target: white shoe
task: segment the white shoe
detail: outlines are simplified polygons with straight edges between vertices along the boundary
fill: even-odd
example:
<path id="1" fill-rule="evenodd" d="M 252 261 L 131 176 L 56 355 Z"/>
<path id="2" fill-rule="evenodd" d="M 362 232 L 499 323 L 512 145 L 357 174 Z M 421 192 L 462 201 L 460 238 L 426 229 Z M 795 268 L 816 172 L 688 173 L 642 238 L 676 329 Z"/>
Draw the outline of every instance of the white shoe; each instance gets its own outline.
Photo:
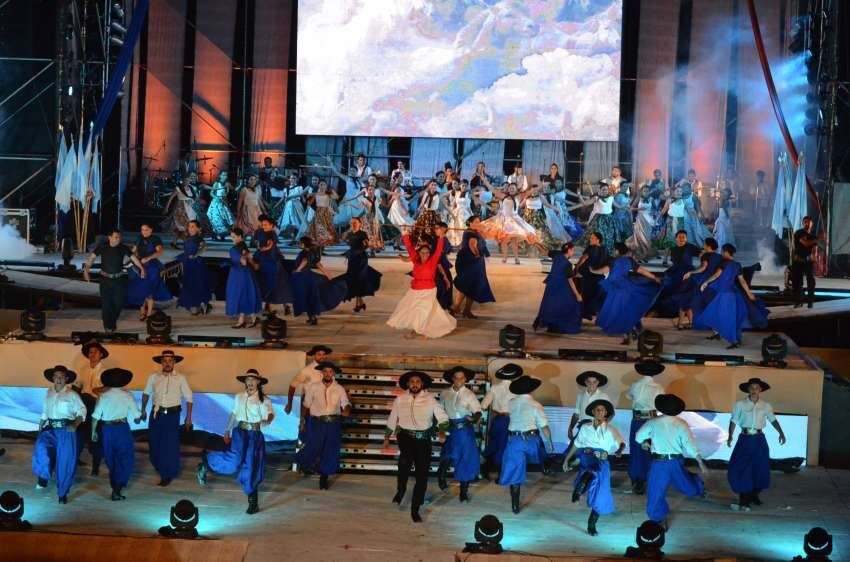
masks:
<path id="1" fill-rule="evenodd" d="M 751 507 L 747 506 L 742 506 L 739 504 L 731 504 L 730 507 L 732 511 L 738 511 L 747 512 L 751 511 Z"/>

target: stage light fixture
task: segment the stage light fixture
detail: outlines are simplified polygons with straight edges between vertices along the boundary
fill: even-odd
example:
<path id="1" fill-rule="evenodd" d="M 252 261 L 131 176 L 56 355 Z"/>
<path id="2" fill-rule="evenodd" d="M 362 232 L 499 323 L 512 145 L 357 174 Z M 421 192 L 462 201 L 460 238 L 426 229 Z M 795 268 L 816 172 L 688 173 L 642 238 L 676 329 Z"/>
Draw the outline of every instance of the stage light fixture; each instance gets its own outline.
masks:
<path id="1" fill-rule="evenodd" d="M 466 543 L 463 553 L 501 554 L 503 549 L 500 543 L 504 536 L 504 530 L 502 522 L 495 516 L 491 514 L 485 515 L 475 523 L 474 537 L 477 542 L 473 543 Z"/>
<path id="2" fill-rule="evenodd" d="M 20 322 L 20 328 L 23 333 L 21 338 L 27 341 L 41 340 L 45 338 L 43 331 L 45 329 L 46 319 L 44 312 L 37 309 L 32 308 L 26 310 L 21 313 Z"/>
<path id="3" fill-rule="evenodd" d="M 122 36 L 126 34 L 127 33 L 127 29 L 118 22 L 113 20 L 110 24 L 111 29 L 116 32 L 122 35 Z"/>
<path id="4" fill-rule="evenodd" d="M 786 340 L 778 334 L 774 333 L 764 338 L 762 342 L 762 353 L 763 361 L 760 363 L 764 366 L 778 368 L 783 368 L 787 367 L 786 359 L 788 351 L 788 345 Z"/>
<path id="5" fill-rule="evenodd" d="M 637 528 L 635 539 L 637 547 L 627 547 L 624 556 L 628 558 L 642 558 L 655 560 L 664 557 L 661 549 L 665 543 L 665 530 L 663 526 L 657 522 L 652 520 L 646 520 Z"/>
<path id="6" fill-rule="evenodd" d="M 833 548 L 833 537 L 823 527 L 814 527 L 805 535 L 803 549 L 806 556 L 803 560 L 812 561 L 830 561 L 829 556 L 832 552 Z"/>
<path id="7" fill-rule="evenodd" d="M 171 317 L 160 309 L 156 309 L 154 313 L 149 316 L 146 321 L 147 334 L 146 343 L 158 345 L 166 344 L 172 342 L 170 337 L 172 325 Z"/>
<path id="8" fill-rule="evenodd" d="M 275 312 L 271 310 L 262 321 L 261 326 L 261 332 L 263 339 L 263 347 L 284 348 L 288 345 L 285 341 L 287 333 L 287 324 L 285 320 L 279 318 Z"/>
<path id="9" fill-rule="evenodd" d="M 170 525 L 165 526 L 158 528 L 158 534 L 162 536 L 170 538 L 193 539 L 198 538 L 198 533 L 196 527 L 199 521 L 199 512 L 196 506 L 188 499 L 180 499 L 170 510 Z"/>
<path id="10" fill-rule="evenodd" d="M 24 512 L 24 499 L 18 494 L 11 490 L 5 490 L 0 496 L 0 531 L 24 531 L 32 529 L 32 525 L 27 521 L 22 519 Z"/>
<path id="11" fill-rule="evenodd" d="M 501 329 L 499 333 L 499 344 L 501 348 L 499 355 L 503 357 L 525 357 L 524 346 L 525 348 L 525 332 L 522 328 L 509 324 Z"/>
<path id="12" fill-rule="evenodd" d="M 125 16 L 125 12 L 121 4 L 115 1 L 112 6 L 112 13 L 114 18 L 123 20 Z"/>
<path id="13" fill-rule="evenodd" d="M 643 330 L 638 337 L 637 345 L 641 360 L 657 360 L 663 352 L 663 336 L 661 333 L 649 330 Z"/>

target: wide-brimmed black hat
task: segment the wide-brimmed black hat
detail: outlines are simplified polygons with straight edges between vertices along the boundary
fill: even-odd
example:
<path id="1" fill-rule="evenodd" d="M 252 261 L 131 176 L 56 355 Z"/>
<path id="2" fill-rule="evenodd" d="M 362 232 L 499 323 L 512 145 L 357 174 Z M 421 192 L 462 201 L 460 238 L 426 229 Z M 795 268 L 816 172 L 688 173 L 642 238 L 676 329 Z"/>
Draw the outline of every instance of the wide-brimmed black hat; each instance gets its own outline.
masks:
<path id="1" fill-rule="evenodd" d="M 126 386 L 133 379 L 133 373 L 128 370 L 120 368 L 111 368 L 104 371 L 103 372 L 100 377 L 101 382 L 104 386 L 118 388 Z"/>
<path id="2" fill-rule="evenodd" d="M 595 407 L 599 405 L 603 405 L 606 409 L 606 418 L 610 419 L 614 414 L 614 407 L 612 403 L 608 400 L 604 399 L 598 399 L 593 401 L 586 407 L 585 412 L 586 415 L 593 417 L 593 411 Z"/>
<path id="3" fill-rule="evenodd" d="M 665 371 L 665 366 L 659 362 L 655 361 L 639 361 L 635 363 L 634 368 L 637 373 L 644 376 L 655 376 Z"/>
<path id="4" fill-rule="evenodd" d="M 109 356 L 109 353 L 107 349 L 101 345 L 99 341 L 93 339 L 83 344 L 81 348 L 81 352 L 84 357 L 88 357 L 89 352 L 92 348 L 96 348 L 100 350 L 101 355 L 103 359 Z"/>
<path id="5" fill-rule="evenodd" d="M 685 410 L 685 402 L 677 396 L 673 394 L 660 394 L 655 399 L 655 406 L 657 411 L 669 416 L 676 416 Z"/>
<path id="6" fill-rule="evenodd" d="M 450 384 L 453 384 L 453 377 L 455 373 L 459 372 L 463 373 L 467 382 L 471 381 L 475 377 L 475 373 L 470 369 L 466 368 L 462 366 L 456 366 L 445 371 L 443 375 L 443 379 Z"/>
<path id="7" fill-rule="evenodd" d="M 325 369 L 325 368 L 329 368 L 333 369 L 335 373 L 340 373 L 341 369 L 334 363 L 330 361 L 324 361 L 317 364 L 315 368 L 316 370 L 321 371 Z"/>
<path id="8" fill-rule="evenodd" d="M 422 382 L 423 389 L 428 388 L 432 385 L 433 379 L 427 373 L 420 371 L 409 371 L 400 376 L 398 382 L 398 386 L 404 390 L 407 390 L 409 381 L 413 377 L 419 377 Z"/>
<path id="9" fill-rule="evenodd" d="M 523 368 L 516 364 L 512 363 L 508 363 L 499 368 L 495 373 L 495 377 L 504 380 L 512 380 L 517 378 L 523 375 Z"/>
<path id="10" fill-rule="evenodd" d="M 529 394 L 538 388 L 542 383 L 541 379 L 534 378 L 527 375 L 523 375 L 510 383 L 509 389 L 511 393 L 516 395 Z"/>
<path id="11" fill-rule="evenodd" d="M 174 362 L 177 363 L 181 362 L 184 358 L 183 356 L 177 355 L 171 350 L 164 350 L 161 354 L 153 357 L 153 361 L 159 364 L 163 363 L 162 362 L 163 358 L 168 357 L 173 358 Z"/>
<path id="12" fill-rule="evenodd" d="M 312 356 L 316 353 L 320 351 L 324 352 L 324 353 L 328 354 L 332 353 L 332 349 L 324 345 L 314 345 L 311 349 L 306 352 L 306 356 Z"/>
<path id="13" fill-rule="evenodd" d="M 586 386 L 586 379 L 590 377 L 596 378 L 599 382 L 599 387 L 607 385 L 608 380 L 607 376 L 595 371 L 585 371 L 576 376 L 576 382 L 581 386 Z"/>
<path id="14" fill-rule="evenodd" d="M 636 541 L 639 546 L 649 546 L 659 548 L 663 547 L 665 543 L 665 532 L 663 526 L 659 523 L 653 520 L 646 520 L 638 528 L 636 532 Z"/>
<path id="15" fill-rule="evenodd" d="M 62 365 L 57 365 L 44 371 L 44 376 L 48 381 L 53 382 L 54 374 L 57 371 L 61 371 L 66 373 L 66 384 L 70 384 L 76 379 L 77 375 L 75 372 L 69 369 Z"/>
<path id="16" fill-rule="evenodd" d="M 748 379 L 750 380 L 744 382 L 739 385 L 739 389 L 743 392 L 748 393 L 749 391 L 749 386 L 752 384 L 759 384 L 763 392 L 768 390 L 771 388 L 769 384 L 757 377 Z"/>
<path id="17" fill-rule="evenodd" d="M 244 384 L 246 379 L 250 377 L 255 378 L 259 380 L 259 384 L 263 385 L 269 382 L 267 378 L 260 376 L 258 371 L 252 368 L 247 370 L 243 375 L 236 376 L 236 379 L 240 382 Z"/>

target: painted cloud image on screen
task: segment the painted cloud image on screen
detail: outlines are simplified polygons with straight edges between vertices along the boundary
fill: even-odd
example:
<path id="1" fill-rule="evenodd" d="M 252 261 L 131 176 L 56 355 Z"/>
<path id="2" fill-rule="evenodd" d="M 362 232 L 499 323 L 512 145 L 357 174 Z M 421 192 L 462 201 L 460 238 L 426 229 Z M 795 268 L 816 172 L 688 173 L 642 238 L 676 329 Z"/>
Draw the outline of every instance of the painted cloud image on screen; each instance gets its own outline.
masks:
<path id="1" fill-rule="evenodd" d="M 296 126 L 298 134 L 573 140 L 618 140 L 622 0 L 303 0 L 299 1 Z"/>

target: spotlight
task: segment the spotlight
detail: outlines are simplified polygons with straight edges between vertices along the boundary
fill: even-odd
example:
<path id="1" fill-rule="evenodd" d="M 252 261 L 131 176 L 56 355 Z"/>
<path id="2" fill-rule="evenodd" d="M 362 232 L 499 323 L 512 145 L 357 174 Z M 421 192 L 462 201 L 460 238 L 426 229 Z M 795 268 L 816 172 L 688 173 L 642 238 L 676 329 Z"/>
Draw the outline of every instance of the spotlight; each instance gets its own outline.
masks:
<path id="1" fill-rule="evenodd" d="M 123 20 L 125 16 L 124 10 L 120 3 L 116 2 L 112 6 L 112 12 L 114 18 Z"/>
<path id="2" fill-rule="evenodd" d="M 199 513 L 197 507 L 190 501 L 186 499 L 182 499 L 170 508 L 170 526 L 163 526 L 158 529 L 158 534 L 162 536 L 170 538 L 193 539 L 198 538 L 198 533 L 196 527 L 199 521 Z"/>
<path id="3" fill-rule="evenodd" d="M 485 515 L 475 523 L 474 537 L 477 542 L 473 543 L 467 543 L 462 552 L 466 553 L 501 554 L 503 549 L 500 543 L 504 535 L 503 525 L 497 517 L 490 514 Z"/>
<path id="4" fill-rule="evenodd" d="M 287 344 L 285 340 L 287 333 L 287 324 L 285 320 L 278 318 L 276 312 L 270 311 L 261 323 L 261 332 L 263 339 L 263 347 L 285 348 Z"/>
<path id="5" fill-rule="evenodd" d="M 502 349 L 498 354 L 503 357 L 525 357 L 524 347 L 525 345 L 525 330 L 513 325 L 509 324 L 501 329 L 499 333 L 499 344 Z"/>
<path id="6" fill-rule="evenodd" d="M 799 556 L 794 558 L 794 560 L 816 561 L 827 562 L 831 559 L 828 556 L 832 553 L 833 545 L 833 537 L 824 528 L 818 527 L 813 528 L 805 535 L 803 549 L 806 555 L 805 559 Z"/>
<path id="7" fill-rule="evenodd" d="M 785 360 L 788 350 L 787 341 L 778 334 L 773 334 L 764 338 L 762 342 L 762 354 L 763 360 L 760 365 L 777 368 L 784 368 L 788 366 Z"/>
<path id="8" fill-rule="evenodd" d="M 110 36 L 109 41 L 110 39 L 110 43 L 114 46 L 119 47 L 123 46 L 123 40 L 120 38 L 116 36 Z"/>
<path id="9" fill-rule="evenodd" d="M 154 313 L 147 318 L 146 325 L 148 337 L 146 339 L 146 343 L 159 345 L 171 342 L 170 334 L 172 325 L 171 318 L 164 311 L 157 309 Z"/>
<path id="10" fill-rule="evenodd" d="M 665 530 L 663 526 L 657 522 L 652 520 L 646 520 L 636 529 L 636 547 L 627 547 L 624 557 L 629 558 L 636 558 L 658 560 L 663 558 L 664 554 L 661 550 L 665 543 Z"/>
<path id="11" fill-rule="evenodd" d="M 15 492 L 8 490 L 0 494 L 0 531 L 24 531 L 32 529 L 32 525 L 27 521 L 22 519 L 24 512 L 24 499 Z"/>
<path id="12" fill-rule="evenodd" d="M 34 308 L 25 310 L 21 313 L 20 322 L 20 328 L 23 333 L 21 338 L 27 341 L 41 340 L 45 338 L 43 331 L 45 329 L 46 321 L 44 312 Z"/>
<path id="13" fill-rule="evenodd" d="M 662 352 L 663 354 L 663 336 L 661 333 L 649 330 L 644 330 L 639 334 L 637 345 L 641 360 L 649 359 L 658 360 Z"/>
<path id="14" fill-rule="evenodd" d="M 127 33 L 127 29 L 119 23 L 116 21 L 112 21 L 110 24 L 111 29 L 116 32 L 122 35 L 124 35 Z"/>

